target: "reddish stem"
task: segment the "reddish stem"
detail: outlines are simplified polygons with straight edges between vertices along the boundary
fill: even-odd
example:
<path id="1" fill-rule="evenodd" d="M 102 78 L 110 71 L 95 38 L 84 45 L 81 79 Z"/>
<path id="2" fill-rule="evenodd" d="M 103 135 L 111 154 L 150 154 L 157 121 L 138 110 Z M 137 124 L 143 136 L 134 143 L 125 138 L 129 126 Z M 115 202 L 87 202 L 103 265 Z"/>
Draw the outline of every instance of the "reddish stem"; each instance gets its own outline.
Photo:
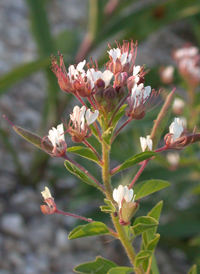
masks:
<path id="1" fill-rule="evenodd" d="M 82 105 L 86 107 L 86 109 L 88 109 L 87 105 L 85 103 L 78 94 L 79 93 L 75 93 L 75 95 L 79 101 L 80 101 Z"/>
<path id="2" fill-rule="evenodd" d="M 83 142 L 86 146 L 92 150 L 97 157 L 101 165 L 103 165 L 103 162 L 100 156 L 93 146 L 88 142 L 85 140 L 83 140 Z"/>
<path id="3" fill-rule="evenodd" d="M 111 144 L 113 141 L 119 133 L 128 123 L 132 121 L 132 117 L 130 117 L 120 128 L 116 131 L 111 140 Z"/>
<path id="4" fill-rule="evenodd" d="M 150 159 L 146 160 L 145 160 L 142 165 L 138 172 L 137 173 L 129 186 L 129 189 L 131 189 L 139 177 L 143 171 L 147 164 Z"/>
<path id="5" fill-rule="evenodd" d="M 62 214 L 68 216 L 73 217 L 77 219 L 83 220 L 87 222 L 93 222 L 95 221 L 90 218 L 87 218 L 77 215 L 61 211 L 57 209 L 56 208 L 56 212 L 54 213 Z"/>
<path id="6" fill-rule="evenodd" d="M 96 184 L 100 190 L 104 193 L 105 193 L 105 189 L 103 185 L 91 174 L 83 167 L 75 161 L 71 159 L 65 154 L 65 155 L 62 156 L 62 157 L 70 162 L 82 171 L 89 177 L 91 178 L 94 183 L 96 183 Z"/>
<path id="7" fill-rule="evenodd" d="M 155 156 L 151 158 L 144 161 L 143 162 L 141 167 L 134 178 L 129 186 L 129 189 L 131 189 L 141 174 L 149 161 L 155 157 Z M 161 152 L 166 150 L 169 148 L 166 146 L 163 147 L 154 151 L 154 152 L 158 152 L 156 153 Z"/>
<path id="8" fill-rule="evenodd" d="M 60 214 L 71 217 L 75 217 L 74 218 L 82 220 L 90 223 L 95 222 L 95 221 L 90 218 L 83 217 L 78 215 L 66 212 L 61 211 L 57 209 L 56 209 L 55 213 Z M 118 237 L 118 235 L 115 231 L 108 227 L 108 228 L 110 232 L 114 237 Z"/>

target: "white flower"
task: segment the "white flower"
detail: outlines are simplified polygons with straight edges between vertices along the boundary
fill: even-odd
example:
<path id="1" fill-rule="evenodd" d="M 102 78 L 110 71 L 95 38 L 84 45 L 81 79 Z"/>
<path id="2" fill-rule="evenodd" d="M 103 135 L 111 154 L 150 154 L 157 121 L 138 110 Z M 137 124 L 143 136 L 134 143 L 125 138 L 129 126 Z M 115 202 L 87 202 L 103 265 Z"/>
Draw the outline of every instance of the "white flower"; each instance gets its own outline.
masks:
<path id="1" fill-rule="evenodd" d="M 174 123 L 173 121 L 169 128 L 170 133 L 174 134 L 172 136 L 172 142 L 175 142 L 181 135 L 184 129 L 182 125 L 182 123 L 179 118 L 175 118 L 174 121 Z"/>
<path id="2" fill-rule="evenodd" d="M 64 132 L 63 123 L 61 123 L 61 124 L 57 126 L 57 129 L 53 127 L 52 130 L 49 131 L 49 133 L 48 137 L 51 142 L 55 148 L 57 146 L 61 148 L 61 144 L 59 143 L 65 142 Z"/>
<path id="3" fill-rule="evenodd" d="M 116 63 L 116 60 L 119 59 L 121 63 L 122 67 L 126 64 L 131 62 L 132 60 L 132 54 L 127 52 L 122 53 L 120 49 L 119 48 L 115 49 L 117 48 L 114 48 L 109 51 L 107 51 L 112 58 L 113 62 Z"/>
<path id="4" fill-rule="evenodd" d="M 121 51 L 118 47 L 117 49 L 114 48 L 109 51 L 107 51 L 112 58 L 115 63 L 117 58 L 119 59 L 121 55 Z"/>
<path id="5" fill-rule="evenodd" d="M 73 122 L 75 129 L 79 131 L 82 130 L 84 131 L 85 129 L 85 118 L 87 122 L 86 124 L 88 125 L 88 126 L 94 122 L 97 118 L 99 114 L 99 111 L 97 110 L 96 109 L 93 113 L 89 108 L 86 112 L 86 108 L 87 107 L 83 106 L 80 108 L 79 106 L 75 106 L 71 115 L 70 113 L 70 117 Z"/>
<path id="6" fill-rule="evenodd" d="M 172 166 L 176 166 L 179 162 L 180 158 L 180 156 L 178 152 L 171 152 L 167 153 L 166 157 L 168 161 Z"/>
<path id="7" fill-rule="evenodd" d="M 41 193 L 44 198 L 44 200 L 49 199 L 47 198 L 52 198 L 50 191 L 47 186 L 46 188 L 45 186 L 45 190 L 41 192 Z"/>
<path id="8" fill-rule="evenodd" d="M 81 74 L 82 74 L 82 77 L 86 76 L 85 75 L 85 70 L 82 68 L 85 66 L 86 60 L 85 60 L 81 62 L 76 66 L 76 67 L 75 69 L 74 65 L 69 66 L 68 70 L 69 72 L 68 71 L 68 75 L 70 79 L 70 81 L 74 82 L 73 81 L 72 76 L 75 79 L 77 79 L 78 75 Z"/>
<path id="9" fill-rule="evenodd" d="M 144 104 L 150 95 L 151 93 L 151 88 L 150 86 L 144 87 L 144 84 L 142 83 L 138 85 L 137 86 L 136 82 L 132 89 L 131 94 L 131 99 L 134 100 L 134 108 L 139 106 L 140 104 Z"/>
<path id="10" fill-rule="evenodd" d="M 89 69 L 88 69 L 86 74 L 89 79 L 90 79 L 91 83 L 91 88 L 95 87 L 94 86 L 94 84 L 98 79 L 102 79 L 105 83 L 105 87 L 107 87 L 109 84 L 113 76 L 113 74 L 110 70 L 106 70 L 102 73 L 101 71 L 95 71 L 95 69 L 93 68 Z"/>
<path id="11" fill-rule="evenodd" d="M 140 142 L 143 153 L 148 146 L 149 150 L 152 150 L 153 143 L 151 138 L 150 140 L 150 136 L 149 134 L 146 138 L 144 137 L 140 137 Z"/>
<path id="12" fill-rule="evenodd" d="M 123 187 L 122 185 L 119 185 L 117 190 L 116 187 L 113 192 L 113 198 L 118 204 L 120 210 L 122 206 L 122 203 L 123 199 L 127 202 L 134 201 L 134 197 L 136 196 L 133 196 L 134 192 L 133 189 L 128 189 L 128 187 L 127 186 Z"/>
<path id="13" fill-rule="evenodd" d="M 78 131 L 82 130 L 80 129 L 84 130 L 85 126 L 85 121 L 84 117 L 86 109 L 85 105 L 80 108 L 79 106 L 75 106 L 73 110 L 73 113 L 71 114 L 70 115 L 71 120 L 73 121 Z"/>

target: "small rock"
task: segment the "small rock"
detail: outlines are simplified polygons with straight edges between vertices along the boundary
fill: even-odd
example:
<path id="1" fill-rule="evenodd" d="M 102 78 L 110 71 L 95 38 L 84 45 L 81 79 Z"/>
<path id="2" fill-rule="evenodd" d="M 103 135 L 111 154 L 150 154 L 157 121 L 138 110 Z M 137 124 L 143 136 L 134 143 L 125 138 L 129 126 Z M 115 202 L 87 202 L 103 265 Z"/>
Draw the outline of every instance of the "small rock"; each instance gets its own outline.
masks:
<path id="1" fill-rule="evenodd" d="M 70 240 L 68 239 L 68 235 L 64 229 L 61 228 L 56 231 L 55 242 L 56 246 L 62 251 L 66 251 L 70 249 Z"/>
<path id="2" fill-rule="evenodd" d="M 25 234 L 25 230 L 23 222 L 23 219 L 21 215 L 17 214 L 10 214 L 8 213 L 3 216 L 2 215 L 1 222 L 1 228 L 4 232 L 9 234 L 13 236 L 21 237 Z"/>

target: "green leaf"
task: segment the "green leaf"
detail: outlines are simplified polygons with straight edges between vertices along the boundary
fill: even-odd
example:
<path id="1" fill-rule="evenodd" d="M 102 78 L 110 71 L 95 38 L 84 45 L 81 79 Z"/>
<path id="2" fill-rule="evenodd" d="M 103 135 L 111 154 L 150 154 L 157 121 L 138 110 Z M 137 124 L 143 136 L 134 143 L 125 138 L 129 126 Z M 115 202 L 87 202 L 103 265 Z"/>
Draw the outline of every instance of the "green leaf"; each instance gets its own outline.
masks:
<path id="1" fill-rule="evenodd" d="M 197 274 L 197 266 L 195 265 L 189 270 L 188 274 Z"/>
<path id="2" fill-rule="evenodd" d="M 13 126 L 13 128 L 16 132 L 17 133 L 22 137 L 34 145 L 43 150 L 45 149 L 46 150 L 49 152 L 52 152 L 53 148 L 52 144 L 47 140 L 46 139 L 44 140 L 39 136 L 27 130 L 17 126 Z"/>
<path id="3" fill-rule="evenodd" d="M 153 218 L 158 221 L 159 221 L 160 216 L 163 205 L 163 201 L 160 201 L 147 215 Z M 157 227 L 156 227 L 154 228 L 153 228 L 147 231 L 147 239 L 149 243 L 152 239 L 153 240 L 155 234 L 157 229 Z"/>
<path id="4" fill-rule="evenodd" d="M 136 200 L 144 197 L 148 195 L 158 191 L 169 186 L 170 184 L 169 182 L 162 180 L 158 180 L 154 179 L 152 180 L 145 181 L 139 184 L 134 187 L 134 192 L 136 195 L 135 200 L 136 198 Z"/>
<path id="5" fill-rule="evenodd" d="M 92 124 L 91 123 L 90 128 L 92 131 L 92 132 L 97 139 L 99 140 L 99 137 L 96 129 L 94 125 Z"/>
<path id="6" fill-rule="evenodd" d="M 98 185 L 89 177 L 88 177 L 86 173 L 85 173 L 77 167 L 67 160 L 66 160 L 64 164 L 65 164 L 65 166 L 69 172 L 70 172 L 86 183 L 90 185 L 98 188 Z"/>
<path id="7" fill-rule="evenodd" d="M 108 206 L 102 205 L 104 206 L 100 206 L 101 211 L 105 212 L 106 213 L 112 213 L 116 212 L 116 208 L 111 201 L 105 198 L 104 201 L 107 205 Z"/>
<path id="8" fill-rule="evenodd" d="M 165 128 L 169 119 L 171 112 L 172 107 L 174 100 L 174 96 L 175 90 L 173 90 L 167 97 L 163 106 L 157 118 L 152 130 L 151 134 L 151 138 L 153 142 L 153 146 L 154 150 L 156 148 L 158 143 Z"/>
<path id="9" fill-rule="evenodd" d="M 112 137 L 113 129 L 112 125 L 111 127 L 110 127 L 105 131 L 103 132 L 102 137 L 103 141 L 109 146 L 110 146 L 110 141 Z"/>
<path id="10" fill-rule="evenodd" d="M 144 216 L 140 217 L 136 218 L 136 219 L 133 224 L 134 225 L 130 227 L 131 231 L 132 232 L 134 236 L 136 236 L 148 230 L 149 229 L 158 225 L 158 223 L 154 218 L 147 216 Z"/>
<path id="11" fill-rule="evenodd" d="M 156 260 L 154 255 L 152 255 L 152 259 L 151 272 L 153 274 L 160 274 L 157 264 Z"/>
<path id="12" fill-rule="evenodd" d="M 80 146 L 73 146 L 75 147 L 71 147 L 67 149 L 67 152 L 73 153 L 79 155 L 92 161 L 94 161 L 98 163 L 99 163 L 99 161 L 97 157 L 91 149 L 82 147 Z"/>
<path id="13" fill-rule="evenodd" d="M 151 257 L 152 253 L 151 251 L 146 251 L 146 250 L 144 251 L 140 251 L 137 255 L 135 259 L 135 263 L 134 264 L 135 268 L 139 268 L 138 267 L 142 262 L 150 257 Z"/>
<path id="14" fill-rule="evenodd" d="M 147 244 L 147 248 L 146 249 L 153 252 L 155 249 L 158 242 L 160 238 L 160 234 L 156 234 L 153 239 L 154 240 L 152 240 Z"/>
<path id="15" fill-rule="evenodd" d="M 111 269 L 118 266 L 115 263 L 105 259 L 99 256 L 97 256 L 95 261 L 87 263 L 85 263 L 75 267 L 74 270 L 76 273 L 87 274 L 104 274 L 108 272 Z"/>
<path id="16" fill-rule="evenodd" d="M 134 269 L 129 267 L 115 267 L 117 268 L 110 269 L 108 273 L 106 274 L 129 274 L 134 272 Z"/>
<path id="17" fill-rule="evenodd" d="M 127 104 L 124 104 L 124 106 L 123 104 L 117 113 L 114 117 L 112 123 L 113 126 L 115 127 L 116 126 L 118 122 L 125 113 L 125 110 L 127 106 Z"/>
<path id="18" fill-rule="evenodd" d="M 110 232 L 108 228 L 104 223 L 100 222 L 93 222 L 85 225 L 81 225 L 77 227 L 71 232 L 70 233 L 68 237 L 69 239 L 73 239 L 85 237 L 93 236 L 97 235 L 110 234 Z"/>
<path id="19" fill-rule="evenodd" d="M 148 152 L 143 152 L 139 154 L 135 155 L 132 157 L 128 159 L 123 163 L 122 162 L 122 166 L 121 164 L 119 168 L 114 174 L 115 174 L 120 171 L 124 170 L 139 163 L 152 157 L 156 155 L 156 153 L 155 152 L 147 151 Z"/>

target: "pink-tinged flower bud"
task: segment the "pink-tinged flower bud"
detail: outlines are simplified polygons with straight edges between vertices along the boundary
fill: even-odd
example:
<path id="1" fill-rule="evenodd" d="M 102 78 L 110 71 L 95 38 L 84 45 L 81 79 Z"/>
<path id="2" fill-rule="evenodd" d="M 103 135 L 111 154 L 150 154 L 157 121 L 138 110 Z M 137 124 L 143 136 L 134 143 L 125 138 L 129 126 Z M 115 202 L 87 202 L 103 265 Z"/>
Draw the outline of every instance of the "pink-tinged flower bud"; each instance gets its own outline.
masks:
<path id="1" fill-rule="evenodd" d="M 122 208 L 120 216 L 120 221 L 119 221 L 121 225 L 126 226 L 124 225 L 129 225 L 131 220 L 139 208 L 139 203 L 137 202 L 124 202 Z"/>
<path id="2" fill-rule="evenodd" d="M 115 88 L 117 94 L 118 100 L 119 103 L 124 96 L 125 96 L 126 92 L 126 88 L 123 86 L 120 85 Z"/>
<path id="3" fill-rule="evenodd" d="M 45 186 L 45 190 L 41 192 L 41 193 L 44 198 L 44 202 L 48 205 L 42 205 L 40 206 L 41 210 L 43 213 L 48 215 L 56 213 L 57 209 L 56 204 L 54 201 L 54 199 L 51 195 L 50 190 L 46 187 Z"/>
<path id="4" fill-rule="evenodd" d="M 63 55 L 61 54 L 59 54 L 60 60 L 60 65 L 58 65 L 56 57 L 53 57 L 52 55 L 52 67 L 51 65 L 52 70 L 55 74 L 58 79 L 58 83 L 61 89 L 66 92 L 70 93 L 74 93 L 75 92 L 72 85 L 69 75 L 67 73 L 64 63 L 63 59 Z"/>
<path id="5" fill-rule="evenodd" d="M 111 86 L 109 87 L 105 90 L 104 91 L 104 99 L 106 100 L 107 104 L 107 112 L 109 112 L 113 110 L 116 106 L 118 104 L 118 100 L 117 95 L 115 89 Z"/>
<path id="6" fill-rule="evenodd" d="M 101 90 L 105 88 L 105 83 L 100 77 L 96 82 L 96 84 L 97 88 Z M 95 94 L 96 96 L 96 93 Z"/>
<path id="7" fill-rule="evenodd" d="M 128 77 L 128 73 L 126 72 L 120 72 L 116 74 L 115 79 L 115 83 L 118 87 L 118 85 L 122 85 L 126 86 Z"/>

